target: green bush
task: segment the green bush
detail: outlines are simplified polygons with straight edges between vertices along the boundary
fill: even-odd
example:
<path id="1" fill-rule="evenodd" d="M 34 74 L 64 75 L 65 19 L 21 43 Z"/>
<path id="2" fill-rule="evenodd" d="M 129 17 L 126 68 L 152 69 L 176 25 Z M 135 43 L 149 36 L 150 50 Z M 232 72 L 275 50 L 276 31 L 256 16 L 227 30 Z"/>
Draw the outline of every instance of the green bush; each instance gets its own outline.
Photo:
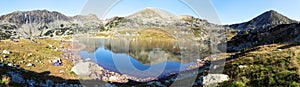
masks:
<path id="1" fill-rule="evenodd" d="M 233 82 L 231 86 L 232 87 L 246 87 L 246 84 L 242 82 L 238 81 L 234 82 Z"/>
<path id="2" fill-rule="evenodd" d="M 294 81 L 291 83 L 291 87 L 299 87 L 299 83 Z"/>

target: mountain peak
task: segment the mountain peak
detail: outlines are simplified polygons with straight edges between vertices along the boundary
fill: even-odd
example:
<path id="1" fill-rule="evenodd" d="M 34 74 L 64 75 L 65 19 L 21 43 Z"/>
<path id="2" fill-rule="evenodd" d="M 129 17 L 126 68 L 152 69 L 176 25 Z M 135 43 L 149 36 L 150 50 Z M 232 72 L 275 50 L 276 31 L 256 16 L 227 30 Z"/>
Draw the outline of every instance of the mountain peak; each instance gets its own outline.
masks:
<path id="1" fill-rule="evenodd" d="M 127 16 L 127 18 L 139 18 L 154 19 L 169 20 L 177 19 L 178 17 L 175 15 L 167 11 L 157 8 L 150 7 L 146 7 L 146 8 L 131 15 Z"/>
<path id="2" fill-rule="evenodd" d="M 240 30 L 247 30 L 251 29 L 254 30 L 261 29 L 265 29 L 269 27 L 273 27 L 281 24 L 285 24 L 296 23 L 297 21 L 291 19 L 281 14 L 274 10 L 270 10 L 268 11 L 267 11 L 258 16 L 251 20 L 250 21 L 238 24 L 231 25 L 232 28 Z"/>

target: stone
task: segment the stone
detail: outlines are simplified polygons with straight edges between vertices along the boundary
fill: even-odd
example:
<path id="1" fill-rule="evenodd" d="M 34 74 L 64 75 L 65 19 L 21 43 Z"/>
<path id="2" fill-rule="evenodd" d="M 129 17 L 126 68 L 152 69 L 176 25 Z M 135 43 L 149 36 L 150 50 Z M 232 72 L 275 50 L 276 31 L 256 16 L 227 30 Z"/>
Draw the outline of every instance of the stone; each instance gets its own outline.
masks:
<path id="1" fill-rule="evenodd" d="M 64 70 L 60 70 L 59 73 L 62 74 L 66 72 Z"/>
<path id="2" fill-rule="evenodd" d="M 13 66 L 15 65 L 12 63 L 8 63 L 7 65 L 12 67 Z"/>
<path id="3" fill-rule="evenodd" d="M 116 82 L 117 81 L 117 77 L 115 76 L 111 76 L 110 78 L 109 76 L 109 81 L 112 82 Z"/>
<path id="4" fill-rule="evenodd" d="M 210 85 L 220 83 L 226 81 L 230 80 L 229 79 L 229 76 L 224 74 L 208 74 L 208 75 L 203 77 L 203 83 L 201 84 L 206 85 Z"/>
<path id="5" fill-rule="evenodd" d="M 34 54 L 30 53 L 26 55 L 28 56 L 29 57 L 30 57 Z"/>
<path id="6" fill-rule="evenodd" d="M 80 62 L 78 63 L 74 66 L 72 67 L 71 71 L 78 75 L 82 75 L 87 76 L 91 74 L 90 67 L 90 62 Z"/>
<path id="7" fill-rule="evenodd" d="M 8 58 L 10 56 L 6 55 L 3 55 L 3 58 Z"/>
<path id="8" fill-rule="evenodd" d="M 237 66 L 240 68 L 246 68 L 248 66 L 242 65 Z"/>
<path id="9" fill-rule="evenodd" d="M 55 47 L 52 45 L 47 46 L 50 48 L 51 48 Z"/>
<path id="10" fill-rule="evenodd" d="M 26 66 L 31 67 L 35 65 L 31 63 L 30 64 L 29 62 Z"/>
<path id="11" fill-rule="evenodd" d="M 3 49 L 2 54 L 10 54 L 10 51 L 6 50 L 4 50 Z"/>

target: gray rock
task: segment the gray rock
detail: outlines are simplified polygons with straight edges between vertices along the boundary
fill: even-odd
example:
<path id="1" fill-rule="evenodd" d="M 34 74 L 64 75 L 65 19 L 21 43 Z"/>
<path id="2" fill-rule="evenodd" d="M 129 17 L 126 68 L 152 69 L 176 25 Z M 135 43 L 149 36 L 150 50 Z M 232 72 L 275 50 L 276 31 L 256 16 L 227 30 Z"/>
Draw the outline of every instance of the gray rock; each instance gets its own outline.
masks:
<path id="1" fill-rule="evenodd" d="M 4 50 L 3 49 L 2 54 L 10 54 L 10 51 L 6 50 Z"/>
<path id="2" fill-rule="evenodd" d="M 74 66 L 72 67 L 71 71 L 78 75 L 81 75 L 86 76 L 91 74 L 90 67 L 91 63 L 90 65 L 90 62 L 80 62 L 78 63 Z"/>
<path id="3" fill-rule="evenodd" d="M 208 75 L 203 77 L 203 83 L 201 84 L 206 85 L 210 85 L 219 83 L 229 80 L 229 76 L 224 74 L 208 74 Z"/>
<path id="4" fill-rule="evenodd" d="M 13 67 L 15 65 L 13 63 L 9 63 L 6 65 Z"/>

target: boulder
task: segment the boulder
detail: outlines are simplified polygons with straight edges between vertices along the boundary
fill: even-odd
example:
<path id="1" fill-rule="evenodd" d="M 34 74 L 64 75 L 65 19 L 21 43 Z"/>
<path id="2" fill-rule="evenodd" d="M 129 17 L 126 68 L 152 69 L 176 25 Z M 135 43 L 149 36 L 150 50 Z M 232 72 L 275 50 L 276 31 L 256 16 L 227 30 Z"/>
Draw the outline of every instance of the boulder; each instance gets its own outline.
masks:
<path id="1" fill-rule="evenodd" d="M 206 85 L 210 85 L 220 83 L 226 81 L 230 80 L 229 79 L 229 76 L 224 74 L 208 74 L 208 75 L 203 77 L 203 83 L 201 84 Z"/>
<path id="2" fill-rule="evenodd" d="M 26 66 L 31 67 L 35 65 L 31 63 L 30 64 L 29 62 Z"/>
<path id="3" fill-rule="evenodd" d="M 111 76 L 110 78 L 109 76 L 109 81 L 112 82 L 116 82 L 118 78 L 115 76 Z"/>
<path id="4" fill-rule="evenodd" d="M 4 50 L 3 49 L 2 54 L 10 54 L 10 51 L 6 50 Z"/>
<path id="5" fill-rule="evenodd" d="M 13 67 L 15 65 L 13 63 L 9 63 L 6 65 Z"/>
<path id="6" fill-rule="evenodd" d="M 91 63 L 90 65 L 90 62 L 80 62 L 78 63 L 74 66 L 72 67 L 71 71 L 78 75 L 80 75 L 87 76 L 91 74 L 90 67 Z"/>

